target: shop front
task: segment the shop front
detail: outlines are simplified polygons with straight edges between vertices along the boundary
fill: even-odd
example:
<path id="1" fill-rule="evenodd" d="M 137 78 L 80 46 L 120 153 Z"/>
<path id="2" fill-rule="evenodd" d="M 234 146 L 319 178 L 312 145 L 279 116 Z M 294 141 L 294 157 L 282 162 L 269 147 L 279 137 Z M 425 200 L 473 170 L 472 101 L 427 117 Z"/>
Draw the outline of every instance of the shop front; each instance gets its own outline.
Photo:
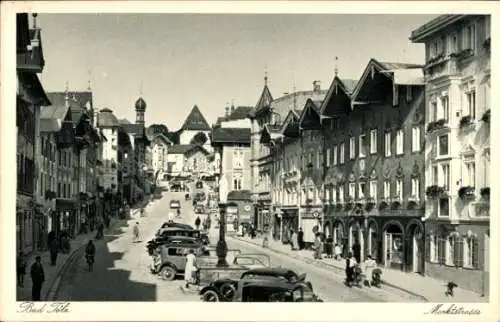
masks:
<path id="1" fill-rule="evenodd" d="M 77 210 L 75 201 L 71 199 L 57 198 L 56 201 L 56 210 L 53 215 L 53 230 L 58 237 L 62 231 L 67 231 L 70 233 L 74 231 L 76 224 L 76 214 Z"/>
<path id="2" fill-rule="evenodd" d="M 238 219 L 238 208 L 235 204 L 235 206 L 228 206 L 226 209 L 226 232 L 233 232 L 237 231 Z"/>
<path id="3" fill-rule="evenodd" d="M 33 198 L 30 196 L 19 194 L 17 194 L 16 201 L 16 238 L 17 246 L 18 250 L 26 254 L 31 253 L 34 249 L 34 244 L 33 237 L 34 233 L 33 229 L 34 225 L 34 205 Z"/>
<path id="4" fill-rule="evenodd" d="M 317 232 L 323 232 L 323 211 L 321 207 L 309 207 L 305 208 L 300 208 L 299 213 L 301 223 L 301 227 L 303 231 L 304 235 L 303 237 L 306 244 L 310 244 L 314 243 L 315 237 Z"/>
<path id="5" fill-rule="evenodd" d="M 291 230 L 298 232 L 299 220 L 299 211 L 298 207 L 287 207 L 285 208 L 281 208 L 281 225 L 280 229 L 281 233 L 281 239 L 284 244 L 290 243 L 291 234 Z"/>

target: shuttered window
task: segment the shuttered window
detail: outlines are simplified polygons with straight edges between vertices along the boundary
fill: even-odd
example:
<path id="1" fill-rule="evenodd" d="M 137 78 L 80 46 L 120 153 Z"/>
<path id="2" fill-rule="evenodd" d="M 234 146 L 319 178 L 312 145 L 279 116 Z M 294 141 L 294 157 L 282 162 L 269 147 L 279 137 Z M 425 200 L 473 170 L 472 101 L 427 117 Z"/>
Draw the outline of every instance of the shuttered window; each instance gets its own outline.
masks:
<path id="1" fill-rule="evenodd" d="M 464 240 L 461 238 L 457 237 L 455 238 L 454 239 L 454 258 L 455 266 L 458 267 L 463 267 L 464 265 Z"/>
<path id="2" fill-rule="evenodd" d="M 478 238 L 473 238 L 472 249 L 472 256 L 473 268 L 476 269 L 481 269 L 479 262 L 479 242 Z"/>
<path id="3" fill-rule="evenodd" d="M 447 242 L 446 238 L 440 237 L 438 237 L 437 240 L 437 262 L 440 264 L 445 264 L 446 254 L 446 250 Z"/>

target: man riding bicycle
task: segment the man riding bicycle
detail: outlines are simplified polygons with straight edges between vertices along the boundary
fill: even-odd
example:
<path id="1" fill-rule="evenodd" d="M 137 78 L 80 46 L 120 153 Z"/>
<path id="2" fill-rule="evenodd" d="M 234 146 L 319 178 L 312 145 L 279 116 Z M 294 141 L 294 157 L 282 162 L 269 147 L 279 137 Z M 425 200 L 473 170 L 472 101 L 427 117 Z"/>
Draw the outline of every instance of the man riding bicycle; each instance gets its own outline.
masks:
<path id="1" fill-rule="evenodd" d="M 92 269 L 92 266 L 94 262 L 96 249 L 94 244 L 92 240 L 89 240 L 85 250 L 85 256 L 87 260 L 87 262 L 89 266 L 89 271 L 93 270 Z"/>

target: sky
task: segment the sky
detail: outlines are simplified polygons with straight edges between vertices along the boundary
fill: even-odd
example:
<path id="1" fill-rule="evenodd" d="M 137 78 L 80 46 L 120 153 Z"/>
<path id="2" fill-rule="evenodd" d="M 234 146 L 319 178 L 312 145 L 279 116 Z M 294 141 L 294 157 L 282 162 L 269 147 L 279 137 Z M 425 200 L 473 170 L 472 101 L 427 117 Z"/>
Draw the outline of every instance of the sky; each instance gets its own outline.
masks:
<path id="1" fill-rule="evenodd" d="M 178 130 L 194 105 L 198 106 L 210 124 L 223 115 L 226 104 L 234 101 L 234 105 L 255 106 L 264 85 L 264 76 L 267 65 L 269 87 L 274 98 L 294 90 L 311 90 L 313 81 L 320 80 L 322 88 L 327 89 L 334 77 L 334 69 L 337 64 L 340 78 L 359 79 L 370 58 L 392 62 L 424 63 L 424 45 L 412 44 L 408 39 L 412 30 L 432 19 L 437 15 L 403 15 L 271 14 L 105 14 L 61 13 L 57 14 L 38 14 L 37 24 L 42 30 L 43 47 L 46 63 L 41 79 L 46 91 L 64 91 L 66 81 L 70 91 L 85 91 L 90 81 L 94 97 L 94 108 L 110 108 L 118 118 L 126 118 L 133 122 L 135 118 L 134 104 L 141 92 L 147 104 L 146 124 L 165 124 L 169 130 Z"/>

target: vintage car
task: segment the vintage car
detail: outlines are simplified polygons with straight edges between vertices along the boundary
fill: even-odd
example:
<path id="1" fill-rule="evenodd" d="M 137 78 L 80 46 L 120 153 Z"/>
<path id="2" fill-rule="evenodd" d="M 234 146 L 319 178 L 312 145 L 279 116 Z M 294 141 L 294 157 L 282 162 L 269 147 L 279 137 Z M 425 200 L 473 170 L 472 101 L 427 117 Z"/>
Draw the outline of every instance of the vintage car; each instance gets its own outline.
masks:
<path id="1" fill-rule="evenodd" d="M 169 242 L 160 246 L 153 256 L 153 260 L 154 264 L 150 267 L 152 274 L 159 274 L 162 279 L 169 281 L 175 280 L 176 275 L 184 273 L 186 262 L 186 256 L 191 249 L 192 249 L 197 257 L 206 256 L 207 254 L 203 245 L 192 239 L 190 240 L 186 239 L 182 241 L 182 238 L 176 236 L 174 242 Z M 188 236 L 183 238 L 189 238 Z"/>
<path id="2" fill-rule="evenodd" d="M 198 230 L 191 229 L 187 229 L 175 227 L 167 227 L 165 228 L 160 228 L 157 232 L 155 236 L 152 240 L 148 241 L 147 246 L 148 254 L 152 254 L 156 248 L 164 244 L 169 242 L 174 237 L 188 237 L 194 239 L 198 243 L 205 245 L 209 245 L 209 239 L 207 235 L 202 232 Z"/>
<path id="3" fill-rule="evenodd" d="M 202 205 L 196 205 L 194 210 L 195 214 L 204 214 L 205 212 L 205 207 Z"/>
<path id="4" fill-rule="evenodd" d="M 147 242 L 146 246 L 147 252 L 151 257 L 158 253 L 160 246 L 168 244 L 187 244 L 189 245 L 200 244 L 200 240 L 196 238 L 189 237 L 183 236 L 169 236 L 167 237 L 155 238 Z"/>
<path id="5" fill-rule="evenodd" d="M 199 293 L 203 301 L 212 302 L 224 301 L 229 302 L 315 302 L 321 301 L 313 292 L 312 286 L 310 282 L 305 281 L 306 274 L 298 275 L 293 271 L 279 267 L 273 268 L 262 268 L 252 269 L 243 273 L 239 279 L 225 279 L 215 280 L 201 289 Z"/>
<path id="6" fill-rule="evenodd" d="M 189 229 L 193 230 L 195 229 L 191 226 L 190 225 L 176 222 L 164 222 L 161 227 L 162 228 L 174 227 L 177 228 Z"/>
<path id="7" fill-rule="evenodd" d="M 169 204 L 171 210 L 172 209 L 179 209 L 181 208 L 180 201 L 178 200 L 171 200 Z"/>
<path id="8" fill-rule="evenodd" d="M 198 189 L 203 189 L 203 182 L 201 181 L 197 181 L 195 185 L 195 188 Z"/>

